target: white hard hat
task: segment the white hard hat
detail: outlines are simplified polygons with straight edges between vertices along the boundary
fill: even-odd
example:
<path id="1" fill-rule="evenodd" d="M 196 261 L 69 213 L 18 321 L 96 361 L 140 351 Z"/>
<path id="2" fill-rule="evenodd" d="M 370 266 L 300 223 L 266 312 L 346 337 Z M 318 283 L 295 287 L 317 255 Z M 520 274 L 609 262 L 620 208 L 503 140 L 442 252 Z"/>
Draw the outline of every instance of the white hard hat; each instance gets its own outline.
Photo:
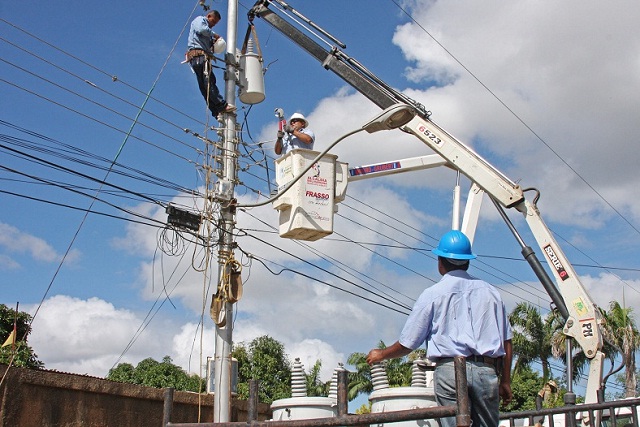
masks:
<path id="1" fill-rule="evenodd" d="M 214 42 L 213 47 L 213 52 L 217 54 L 220 54 L 226 51 L 226 41 L 221 37 L 220 37 Z"/>
<path id="2" fill-rule="evenodd" d="M 289 124 L 292 120 L 296 119 L 300 119 L 304 121 L 304 126 L 305 128 L 309 126 L 309 124 L 305 117 L 301 114 L 299 113 L 295 113 L 293 114 L 292 114 L 289 120 Z"/>

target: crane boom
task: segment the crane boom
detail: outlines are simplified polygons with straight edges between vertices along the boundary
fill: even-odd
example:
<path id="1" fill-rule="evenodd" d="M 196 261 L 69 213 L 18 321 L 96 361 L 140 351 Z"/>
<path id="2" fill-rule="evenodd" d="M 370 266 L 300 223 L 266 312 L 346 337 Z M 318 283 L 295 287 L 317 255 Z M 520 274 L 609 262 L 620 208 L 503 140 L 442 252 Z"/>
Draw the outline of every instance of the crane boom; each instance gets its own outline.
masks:
<path id="1" fill-rule="evenodd" d="M 281 0 L 258 0 L 247 14 L 251 22 L 256 16 L 264 20 L 318 60 L 326 70 L 330 70 L 382 109 L 401 103 L 409 105 L 415 110 L 415 116 L 401 129 L 415 136 L 445 160 L 448 166 L 458 170 L 505 208 L 514 208 L 523 215 L 552 272 L 556 285 L 550 281 L 546 272 L 536 259 L 531 265 L 537 263 L 539 267 L 534 270 L 543 283 L 553 302 L 565 319 L 564 333 L 575 339 L 590 362 L 590 371 L 585 399 L 587 403 L 596 402 L 602 374 L 602 339 L 599 312 L 575 271 L 544 222 L 535 203 L 525 199 L 522 189 L 483 158 L 430 119 L 430 112 L 421 104 L 389 86 L 354 59 L 349 57 L 336 46 L 326 49 L 268 7 L 273 3 L 284 9 L 294 10 Z M 527 256 L 535 256 L 532 251 Z M 303 16 L 296 11 L 296 16 Z"/>

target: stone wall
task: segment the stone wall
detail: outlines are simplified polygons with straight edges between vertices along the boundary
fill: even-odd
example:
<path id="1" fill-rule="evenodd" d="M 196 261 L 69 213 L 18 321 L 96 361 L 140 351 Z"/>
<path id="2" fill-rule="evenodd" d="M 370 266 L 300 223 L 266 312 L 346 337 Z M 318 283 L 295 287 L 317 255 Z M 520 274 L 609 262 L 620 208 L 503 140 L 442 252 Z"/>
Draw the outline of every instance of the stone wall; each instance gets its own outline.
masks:
<path id="1" fill-rule="evenodd" d="M 4 377 L 0 390 L 0 427 L 85 427 L 120 427 L 125 426 L 148 427 L 162 427 L 164 390 L 136 385 L 119 383 L 100 378 L 43 370 L 35 370 L 11 367 L 7 373 L 7 365 L 0 365 L 0 378 Z M 200 412 L 200 422 L 211 422 L 213 418 L 213 395 L 174 391 L 172 423 L 196 423 Z M 247 421 L 247 402 L 233 399 L 232 404 L 231 421 Z M 270 409 L 268 404 L 258 404 L 259 420 L 270 419 Z"/>

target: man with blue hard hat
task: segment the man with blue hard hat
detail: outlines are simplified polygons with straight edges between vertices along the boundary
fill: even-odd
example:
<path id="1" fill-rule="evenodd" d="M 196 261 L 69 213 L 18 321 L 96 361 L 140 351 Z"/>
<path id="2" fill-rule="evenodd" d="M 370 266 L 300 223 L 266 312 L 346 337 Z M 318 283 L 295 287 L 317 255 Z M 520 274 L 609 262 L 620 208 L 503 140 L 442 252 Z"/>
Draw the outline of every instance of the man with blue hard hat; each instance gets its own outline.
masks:
<path id="1" fill-rule="evenodd" d="M 443 277 L 439 282 L 424 290 L 416 302 L 405 324 L 398 341 L 384 349 L 373 349 L 368 353 L 367 361 L 370 365 L 388 359 L 402 357 L 426 343 L 427 347 L 427 358 L 436 363 L 434 375 L 434 387 L 437 404 L 445 406 L 456 405 L 455 375 L 453 357 L 465 356 L 472 426 L 498 427 L 500 398 L 504 404 L 508 404 L 512 397 L 511 386 L 512 334 L 505 307 L 500 294 L 493 286 L 468 274 L 469 260 L 477 258 L 471 249 L 471 243 L 465 234 L 456 229 L 446 233 L 432 252 L 438 256 L 438 270 Z M 440 418 L 441 427 L 456 427 L 455 417 Z"/>

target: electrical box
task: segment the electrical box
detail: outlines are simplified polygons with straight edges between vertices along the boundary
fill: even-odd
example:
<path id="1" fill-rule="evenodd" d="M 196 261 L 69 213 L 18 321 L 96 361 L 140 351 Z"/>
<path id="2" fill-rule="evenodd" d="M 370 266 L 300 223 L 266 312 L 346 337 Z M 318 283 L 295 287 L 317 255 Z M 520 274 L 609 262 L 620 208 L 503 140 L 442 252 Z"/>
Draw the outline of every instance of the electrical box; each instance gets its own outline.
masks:
<path id="1" fill-rule="evenodd" d="M 348 170 L 348 165 L 337 161 L 337 156 L 330 154 L 326 154 L 318 161 L 296 182 L 283 194 L 273 202 L 273 208 L 279 211 L 279 235 L 282 237 L 308 241 L 314 241 L 333 233 L 333 220 L 334 212 L 338 210 L 335 204 L 345 199 L 346 193 Z M 320 153 L 315 151 L 303 149 L 295 149 L 275 161 L 276 169 L 276 180 L 279 193 L 302 172 Z"/>
<path id="2" fill-rule="evenodd" d="M 207 393 L 215 393 L 216 389 L 215 372 L 215 360 L 209 356 L 207 359 Z M 238 373 L 238 360 L 232 357 L 231 362 L 231 391 L 232 395 L 237 393 Z"/>

